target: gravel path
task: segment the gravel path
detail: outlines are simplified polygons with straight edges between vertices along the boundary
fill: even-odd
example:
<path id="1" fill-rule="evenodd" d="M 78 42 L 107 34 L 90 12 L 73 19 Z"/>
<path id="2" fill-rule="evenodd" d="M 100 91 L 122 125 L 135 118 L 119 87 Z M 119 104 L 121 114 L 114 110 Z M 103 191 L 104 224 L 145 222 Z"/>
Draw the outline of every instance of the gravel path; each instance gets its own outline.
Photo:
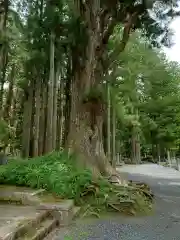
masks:
<path id="1" fill-rule="evenodd" d="M 121 170 L 128 178 L 137 181 L 143 181 L 149 184 L 154 192 L 156 197 L 155 212 L 152 216 L 143 217 L 139 218 L 135 217 L 121 217 L 123 216 L 105 218 L 96 220 L 79 220 L 73 225 L 71 227 L 58 230 L 47 239 L 56 240 L 180 240 L 180 172 L 152 164 L 147 165 L 133 166 L 123 167 Z"/>

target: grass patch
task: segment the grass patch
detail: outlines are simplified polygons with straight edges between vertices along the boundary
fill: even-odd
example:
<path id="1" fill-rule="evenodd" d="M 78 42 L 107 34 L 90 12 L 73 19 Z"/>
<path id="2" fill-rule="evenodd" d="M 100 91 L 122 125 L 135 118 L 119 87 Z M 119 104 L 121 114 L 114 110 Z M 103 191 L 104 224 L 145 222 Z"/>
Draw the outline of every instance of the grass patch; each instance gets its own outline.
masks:
<path id="1" fill-rule="evenodd" d="M 73 199 L 77 205 L 83 206 L 83 216 L 87 216 L 91 215 L 98 216 L 103 212 L 110 211 L 119 212 L 129 214 L 146 213 L 151 209 L 152 203 L 152 198 L 146 185 L 136 185 L 130 182 L 129 186 L 117 186 L 110 184 L 106 179 L 100 179 L 95 182 L 92 178 L 92 175 L 90 171 L 85 169 L 77 169 L 75 165 L 75 161 L 74 157 L 68 157 L 67 152 L 55 152 L 50 154 L 28 160 L 17 159 L 12 161 L 7 165 L 0 166 L 0 183 L 5 184 L 35 188 L 42 188 L 53 194 L 54 197 Z"/>

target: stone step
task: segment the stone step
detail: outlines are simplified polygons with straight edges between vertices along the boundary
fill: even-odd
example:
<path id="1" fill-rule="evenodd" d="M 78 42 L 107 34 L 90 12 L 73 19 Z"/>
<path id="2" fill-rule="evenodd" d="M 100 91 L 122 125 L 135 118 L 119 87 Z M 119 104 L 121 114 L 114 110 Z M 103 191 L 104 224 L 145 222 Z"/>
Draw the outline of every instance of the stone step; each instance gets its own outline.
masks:
<path id="1" fill-rule="evenodd" d="M 15 239 L 17 239 L 19 235 L 20 236 L 24 234 L 29 231 L 30 228 L 34 228 L 42 222 L 47 218 L 51 215 L 50 214 L 49 211 L 44 211 L 40 214 L 38 215 L 40 216 L 35 217 L 37 218 L 32 219 L 25 224 L 20 226 L 16 234 L 15 235 Z"/>
<path id="2" fill-rule="evenodd" d="M 72 200 L 62 200 L 58 202 L 44 203 L 40 203 L 37 207 L 38 210 L 46 210 L 50 211 L 51 215 L 58 221 L 60 226 L 66 226 L 70 224 L 72 220 L 74 215 L 73 211 L 74 205 L 74 201 Z"/>
<path id="3" fill-rule="evenodd" d="M 13 186 L 0 186 L 0 201 L 7 203 L 3 205 L 0 203 L 0 213 L 2 212 L 1 209 L 3 210 L 4 206 L 7 206 L 2 216 L 0 215 L 0 240 L 18 240 L 25 239 L 38 240 L 43 238 L 51 232 L 55 228 L 62 227 L 70 225 L 73 219 L 79 212 L 80 208 L 74 206 L 74 200 L 65 200 L 48 193 L 42 189 L 38 190 L 34 190 L 29 188 L 24 188 Z M 20 205 L 12 205 L 13 202 L 20 203 Z"/>
<path id="4" fill-rule="evenodd" d="M 63 230 L 59 227 L 57 227 L 47 235 L 44 239 L 45 240 L 50 240 L 57 239 L 57 236 L 61 233 L 59 232 Z M 81 207 L 79 207 L 75 206 L 74 208 L 73 206 L 72 213 L 73 215 L 72 220 L 76 218 L 79 214 L 80 213 Z"/>
<path id="5" fill-rule="evenodd" d="M 51 217 L 46 219 L 42 222 L 37 225 L 36 227 L 32 227 L 28 229 L 28 231 L 21 236 L 15 239 L 18 240 L 41 240 L 45 238 L 49 233 L 55 229 L 58 224 L 57 220 Z"/>
<path id="6" fill-rule="evenodd" d="M 18 220 L 20 221 L 15 220 L 10 224 L 6 226 L 1 227 L 0 230 L 0 239 L 3 240 L 14 240 L 18 238 L 20 236 L 26 233 L 30 228 L 34 228 L 48 217 L 50 216 L 50 215 L 49 211 L 45 210 L 47 211 L 41 211 L 37 214 L 34 214 L 34 216 L 30 218 L 25 219 L 25 217 L 20 219 L 19 217 Z M 21 208 L 18 210 L 21 211 Z"/>

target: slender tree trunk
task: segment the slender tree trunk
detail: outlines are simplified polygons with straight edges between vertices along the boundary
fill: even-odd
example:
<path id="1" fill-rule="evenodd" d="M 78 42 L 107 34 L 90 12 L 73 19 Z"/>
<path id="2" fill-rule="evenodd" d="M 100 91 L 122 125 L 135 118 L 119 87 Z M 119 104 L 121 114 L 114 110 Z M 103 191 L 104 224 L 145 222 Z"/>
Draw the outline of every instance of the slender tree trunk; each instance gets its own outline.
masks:
<path id="1" fill-rule="evenodd" d="M 156 144 L 154 143 L 152 143 L 152 154 L 153 162 L 156 162 L 157 158 L 157 151 Z"/>
<path id="2" fill-rule="evenodd" d="M 63 141 L 62 143 L 64 147 L 67 140 L 68 135 L 70 126 L 70 117 L 71 105 L 71 101 L 72 83 L 72 68 L 71 57 L 68 57 L 67 73 L 65 74 L 67 75 L 65 85 L 64 93 L 65 97 L 64 111 L 64 117 L 65 119 L 64 124 L 65 122 L 64 127 Z"/>
<path id="3" fill-rule="evenodd" d="M 135 128 L 136 127 L 132 126 L 132 130 L 131 143 L 132 148 L 131 151 L 131 155 L 132 163 L 135 164 L 136 164 L 136 141 Z"/>
<path id="4" fill-rule="evenodd" d="M 157 149 L 157 157 L 159 164 L 161 161 L 161 152 L 160 145 L 158 143 L 156 147 Z"/>
<path id="5" fill-rule="evenodd" d="M 29 157 L 33 158 L 34 156 L 34 137 L 35 137 L 34 133 L 34 129 L 35 115 L 35 84 L 33 90 L 32 105 L 32 110 L 31 119 L 30 134 L 30 146 Z"/>
<path id="6" fill-rule="evenodd" d="M 131 152 L 132 159 L 132 163 L 137 164 L 139 164 L 141 160 L 141 151 L 140 146 L 139 135 L 138 130 L 136 126 L 133 126 L 132 129 L 132 154 Z"/>
<path id="7" fill-rule="evenodd" d="M 23 155 L 22 153 L 22 143 L 23 129 L 24 119 L 25 103 L 27 102 L 28 96 L 28 90 L 27 92 L 25 87 L 23 91 L 18 91 L 16 97 L 17 95 L 16 101 L 17 99 L 16 106 L 16 110 L 14 118 L 16 122 L 15 126 L 16 130 L 16 139 L 20 141 L 16 141 L 16 148 L 17 148 L 21 149 L 21 150 L 20 154 Z"/>
<path id="8" fill-rule="evenodd" d="M 103 126 L 103 142 L 104 150 L 107 157 L 107 112 L 105 115 Z"/>
<path id="9" fill-rule="evenodd" d="M 167 150 L 167 160 L 171 168 L 171 159 L 170 152 L 171 151 Z"/>
<path id="10" fill-rule="evenodd" d="M 43 82 L 41 85 L 41 108 L 40 119 L 40 123 L 39 130 L 40 128 L 39 139 L 39 155 L 42 155 L 45 151 L 46 129 L 47 113 L 47 93 L 48 95 L 47 90 L 47 88 L 45 83 Z"/>
<path id="11" fill-rule="evenodd" d="M 65 88 L 65 99 L 64 112 L 65 122 L 64 131 L 65 129 L 63 136 L 63 145 L 65 145 L 65 143 L 67 140 L 68 135 L 70 126 L 70 117 L 71 103 L 72 105 L 71 100 L 71 86 L 72 88 L 71 83 L 72 83 L 71 79 L 67 79 L 66 81 Z"/>
<path id="12" fill-rule="evenodd" d="M 53 32 L 51 32 L 50 43 L 50 67 L 49 76 L 48 93 L 47 111 L 47 118 L 46 135 L 46 139 L 45 152 L 51 152 L 53 149 L 53 104 L 54 82 L 54 51 L 55 53 L 54 44 L 55 36 Z"/>
<path id="13" fill-rule="evenodd" d="M 114 108 L 112 108 L 112 165 L 115 169 L 116 165 L 116 113 Z"/>
<path id="14" fill-rule="evenodd" d="M 10 125 L 16 128 L 16 124 L 17 120 L 16 118 L 18 105 L 18 101 L 20 100 L 19 94 L 20 96 L 18 89 L 14 89 L 13 92 L 12 107 L 12 112 L 10 120 Z"/>
<path id="15" fill-rule="evenodd" d="M 34 133 L 33 150 L 33 156 L 35 157 L 39 155 L 39 141 L 40 133 L 39 135 L 40 131 L 40 116 L 41 100 L 41 83 L 40 79 L 36 78 L 35 91 L 35 108 L 34 125 Z"/>
<path id="16" fill-rule="evenodd" d="M 24 114 L 23 125 L 22 142 L 22 157 L 24 158 L 29 157 L 30 149 L 31 134 L 32 118 L 32 112 L 33 100 L 34 84 L 33 79 L 31 83 L 30 82 L 28 98 L 24 104 Z"/>
<path id="17" fill-rule="evenodd" d="M 58 86 L 58 91 L 57 106 L 57 137 L 56 146 L 56 150 L 59 150 L 61 145 L 61 128 L 60 130 L 61 126 L 61 103 L 62 105 L 61 100 L 61 83 L 59 83 Z"/>
<path id="18" fill-rule="evenodd" d="M 56 75 L 54 79 L 54 86 L 53 101 L 53 124 L 52 128 L 53 136 L 53 148 L 55 151 L 56 147 L 57 135 L 58 135 L 57 130 L 57 106 L 58 92 L 58 88 L 57 86 L 60 74 L 60 68 L 59 63 L 56 70 Z"/>
<path id="19" fill-rule="evenodd" d="M 139 132 L 137 132 L 136 146 L 136 152 L 137 160 L 137 164 L 140 164 L 141 160 L 141 150 L 140 139 Z"/>
<path id="20" fill-rule="evenodd" d="M 2 53 L 3 58 L 2 60 L 3 64 L 2 62 L 2 67 L 0 67 L 1 68 L 3 69 L 0 69 L 0 116 L 4 115 L 3 114 L 4 97 L 4 89 L 5 79 L 7 64 L 8 63 L 7 60 L 7 53 L 5 47 L 3 50 L 3 55 Z"/>
<path id="21" fill-rule="evenodd" d="M 108 104 L 107 109 L 107 156 L 110 162 L 111 158 L 111 106 L 110 91 L 110 87 L 108 82 L 107 84 L 107 100 Z"/>
<path id="22" fill-rule="evenodd" d="M 5 40 L 5 36 L 7 20 L 8 13 L 9 1 L 7 0 L 0 0 L 0 85 L 0 118 L 2 115 L 2 110 L 3 100 L 4 86 L 5 78 L 4 80 L 5 75 L 5 71 L 7 59 L 6 47 Z"/>
<path id="23" fill-rule="evenodd" d="M 65 132 L 64 125 L 65 127 L 64 118 L 64 104 L 65 106 L 64 101 L 64 82 L 62 80 L 62 76 L 61 76 L 58 89 L 58 111 L 57 116 L 58 114 L 57 123 L 57 139 L 56 150 L 58 150 L 63 146 L 64 146 L 63 136 L 66 134 L 62 134 Z"/>
<path id="24" fill-rule="evenodd" d="M 10 118 L 10 116 L 12 105 L 13 95 L 14 79 L 15 70 L 15 66 L 13 65 L 10 73 L 9 80 L 9 86 L 7 95 L 6 102 L 4 109 L 4 119 L 9 122 Z"/>

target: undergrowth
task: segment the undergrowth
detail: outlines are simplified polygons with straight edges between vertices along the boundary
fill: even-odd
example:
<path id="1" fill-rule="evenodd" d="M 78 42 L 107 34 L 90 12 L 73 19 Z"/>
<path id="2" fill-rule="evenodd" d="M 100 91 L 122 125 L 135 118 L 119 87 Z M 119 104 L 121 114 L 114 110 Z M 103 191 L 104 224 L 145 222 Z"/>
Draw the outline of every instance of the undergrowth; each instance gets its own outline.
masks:
<path id="1" fill-rule="evenodd" d="M 83 206 L 83 216 L 92 215 L 99 216 L 100 213 L 109 210 L 119 212 L 124 212 L 127 214 L 135 214 L 140 212 L 144 213 L 151 209 L 152 197 L 148 188 L 144 185 L 135 185 L 131 183 L 127 186 L 115 186 L 103 178 L 96 181 L 92 179 L 91 171 L 83 169 L 77 169 L 75 165 L 75 161 L 74 157 L 68 157 L 67 152 L 55 152 L 50 154 L 43 156 L 27 160 L 18 159 L 10 161 L 9 165 L 0 166 L 0 183 L 4 184 L 22 186 L 27 186 L 33 188 L 42 188 L 62 198 L 74 199 L 76 204 Z"/>

